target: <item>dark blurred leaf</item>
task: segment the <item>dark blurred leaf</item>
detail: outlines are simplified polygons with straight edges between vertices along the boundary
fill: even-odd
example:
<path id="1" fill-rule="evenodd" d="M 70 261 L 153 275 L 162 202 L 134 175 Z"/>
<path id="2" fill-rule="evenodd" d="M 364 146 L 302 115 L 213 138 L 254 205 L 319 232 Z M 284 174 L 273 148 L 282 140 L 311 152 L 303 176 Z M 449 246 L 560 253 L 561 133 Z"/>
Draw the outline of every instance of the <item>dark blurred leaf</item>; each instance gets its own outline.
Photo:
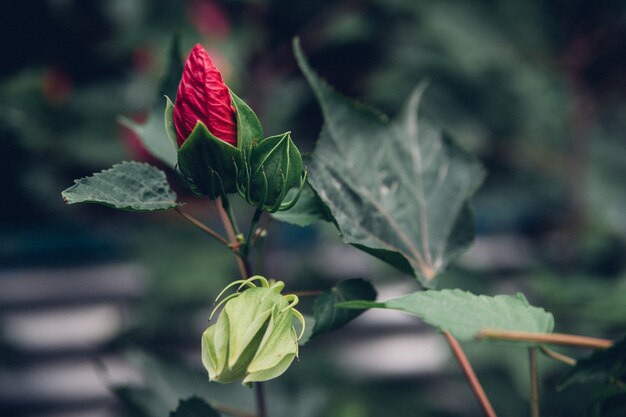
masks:
<path id="1" fill-rule="evenodd" d="M 124 415 L 130 417 L 155 417 L 161 415 L 161 411 L 158 402 L 155 401 L 155 396 L 153 392 L 149 390 L 124 386 L 125 387 L 117 387 L 112 390 L 125 409 Z"/>
<path id="2" fill-rule="evenodd" d="M 153 356 L 139 352 L 134 352 L 129 358 L 132 364 L 142 370 L 145 377 L 146 385 L 142 387 L 123 386 L 114 388 L 115 394 L 130 412 L 132 417 L 158 417 L 167 416 L 169 412 L 177 407 L 181 398 L 197 397 L 208 402 L 215 401 L 220 404 L 241 409 L 253 409 L 253 392 L 237 384 L 222 384 L 210 383 L 204 369 L 191 368 L 184 362 L 170 358 Z"/>
<path id="3" fill-rule="evenodd" d="M 159 91 L 160 98 L 165 95 L 171 97 L 175 97 L 177 92 L 179 83 L 182 76 L 183 66 L 182 54 L 180 44 L 180 37 L 177 32 L 172 38 L 169 50 L 169 54 L 166 71 L 161 80 Z"/>
<path id="4" fill-rule="evenodd" d="M 217 411 L 203 400 L 197 397 L 192 397 L 188 399 L 180 401 L 177 409 L 169 414 L 169 417 L 219 417 L 220 415 Z"/>
<path id="5" fill-rule="evenodd" d="M 131 162 L 124 162 L 94 175 L 76 180 L 74 185 L 62 192 L 62 197 L 67 204 L 82 203 L 96 203 L 106 205 L 114 208 L 139 211 L 167 210 L 179 205 L 176 200 L 176 195 L 167 182 L 165 174 L 160 170 L 145 163 Z"/>
<path id="6" fill-rule="evenodd" d="M 165 99 L 162 99 L 163 103 L 149 113 L 147 121 L 143 124 L 137 123 L 125 117 L 121 117 L 118 119 L 121 124 L 130 129 L 138 135 L 147 151 L 152 155 L 172 168 L 176 165 L 177 159 L 176 150 L 166 134 L 164 118 L 165 106 Z"/>
<path id="7" fill-rule="evenodd" d="M 176 96 L 177 91 L 183 69 L 181 58 L 180 44 L 178 34 L 172 39 L 166 72 L 161 81 L 159 91 L 159 96 L 155 104 L 149 113 L 147 121 L 143 124 L 137 123 L 127 118 L 123 117 L 119 119 L 122 124 L 132 130 L 138 135 L 148 152 L 172 168 L 176 166 L 177 160 L 176 148 L 169 139 L 166 132 L 164 123 L 164 116 L 167 103 L 163 96 L 174 97 Z"/>
<path id="8" fill-rule="evenodd" d="M 303 227 L 312 225 L 319 220 L 332 221 L 332 218 L 328 212 L 328 209 L 315 193 L 307 181 L 296 204 L 290 210 L 276 212 L 271 214 L 272 217 L 280 221 Z M 292 196 L 298 190 L 291 190 L 284 199 L 288 202 Z"/>
<path id="9" fill-rule="evenodd" d="M 612 379 L 625 381 L 626 377 L 626 337 L 607 350 L 595 350 L 588 358 L 580 359 L 574 368 L 572 368 L 559 384 L 558 389 L 562 389 L 571 384 L 580 383 L 608 381 Z"/>
<path id="10" fill-rule="evenodd" d="M 383 308 L 404 311 L 417 316 L 427 323 L 443 331 L 447 331 L 460 340 L 473 340 L 478 333 L 483 329 L 546 333 L 552 332 L 554 325 L 554 319 L 552 315 L 541 308 L 531 306 L 523 294 L 519 293 L 513 296 L 509 295 L 499 295 L 491 297 L 482 295 L 478 296 L 462 290 L 455 289 L 437 291 L 433 290 L 416 292 L 409 295 L 392 299 L 385 302 L 372 302 L 358 301 L 342 303 L 338 307 L 359 308 Z"/>
<path id="11" fill-rule="evenodd" d="M 588 415 L 595 417 L 621 417 L 626 416 L 626 388 L 623 384 L 619 386 L 609 383 L 596 388 L 593 393 L 590 409 Z"/>
<path id="12" fill-rule="evenodd" d="M 338 308 L 336 308 L 336 303 L 354 300 L 375 300 L 377 294 L 375 289 L 369 282 L 362 279 L 348 279 L 340 282 L 329 290 L 325 291 L 316 298 L 314 308 L 315 325 L 311 337 L 330 332 L 343 326 L 358 316 L 362 311 Z"/>
<path id="13" fill-rule="evenodd" d="M 422 119 L 418 121 L 417 112 L 423 87 L 416 88 L 400 117 L 392 123 L 376 112 L 339 95 L 313 72 L 296 41 L 295 51 L 301 68 L 320 102 L 326 123 L 309 166 L 309 182 L 330 210 L 346 242 L 375 256 L 406 272 L 414 274 L 424 286 L 433 287 L 437 277 L 457 254 L 466 249 L 473 239 L 473 217 L 468 205 L 469 199 L 483 179 L 484 173 L 479 163 L 456 144 Z"/>

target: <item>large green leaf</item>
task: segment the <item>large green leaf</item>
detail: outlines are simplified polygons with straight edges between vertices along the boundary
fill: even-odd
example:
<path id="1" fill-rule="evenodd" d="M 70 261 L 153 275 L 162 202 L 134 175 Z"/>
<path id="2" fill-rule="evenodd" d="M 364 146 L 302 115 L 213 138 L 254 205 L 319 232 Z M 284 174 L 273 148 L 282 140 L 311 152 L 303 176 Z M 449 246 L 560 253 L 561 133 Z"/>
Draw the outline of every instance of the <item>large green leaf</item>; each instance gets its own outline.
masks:
<path id="1" fill-rule="evenodd" d="M 545 333 L 552 332 L 554 325 L 553 315 L 540 308 L 531 306 L 521 292 L 515 295 L 479 296 L 461 290 L 455 289 L 437 291 L 433 290 L 416 292 L 405 296 L 378 303 L 359 301 L 340 303 L 339 307 L 360 308 L 384 308 L 404 311 L 419 317 L 427 323 L 443 331 L 447 331 L 460 340 L 473 340 L 482 329 Z"/>
<path id="2" fill-rule="evenodd" d="M 195 396 L 188 399 L 180 401 L 177 409 L 169 414 L 169 417 L 219 417 L 220 415 L 217 411 L 203 400 Z"/>
<path id="3" fill-rule="evenodd" d="M 179 205 L 176 200 L 176 195 L 167 182 L 165 174 L 160 170 L 145 163 L 131 162 L 124 162 L 94 175 L 76 180 L 74 185 L 62 192 L 62 197 L 67 204 L 82 203 L 96 203 L 106 205 L 114 208 L 138 211 L 164 210 L 173 208 Z"/>
<path id="4" fill-rule="evenodd" d="M 315 299 L 314 312 L 315 323 L 311 337 L 338 329 L 357 317 L 362 311 L 339 308 L 335 307 L 337 303 L 352 300 L 375 300 L 377 293 L 373 286 L 369 282 L 362 279 L 348 279 L 340 282 L 329 290 L 323 292 Z"/>
<path id="5" fill-rule="evenodd" d="M 473 220 L 468 201 L 484 177 L 484 172 L 480 164 L 453 141 L 424 120 L 416 116 L 423 88 L 417 88 L 410 98 L 402 114 L 395 121 L 388 121 L 386 117 L 362 105 L 352 102 L 337 93 L 312 71 L 296 41 L 294 45 L 298 62 L 320 103 L 326 121 L 309 167 L 309 181 L 323 202 L 327 205 L 339 228 L 345 241 L 417 277 L 424 286 L 433 287 L 437 277 L 457 254 L 466 249 L 473 239 Z"/>

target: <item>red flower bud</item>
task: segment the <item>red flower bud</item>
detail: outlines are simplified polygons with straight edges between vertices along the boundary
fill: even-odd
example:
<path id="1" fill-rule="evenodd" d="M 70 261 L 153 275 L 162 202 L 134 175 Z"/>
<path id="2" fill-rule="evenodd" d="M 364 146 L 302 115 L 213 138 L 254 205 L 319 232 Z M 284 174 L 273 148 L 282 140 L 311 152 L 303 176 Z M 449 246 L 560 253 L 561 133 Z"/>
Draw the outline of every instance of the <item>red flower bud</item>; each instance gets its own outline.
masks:
<path id="1" fill-rule="evenodd" d="M 175 129 L 179 146 L 183 144 L 199 121 L 203 122 L 211 133 L 217 138 L 234 146 L 237 144 L 236 111 L 232 104 L 232 99 L 229 91 L 224 82 L 220 73 L 213 64 L 211 58 L 200 44 L 196 44 L 188 58 L 185 65 L 176 98 L 173 115 Z"/>

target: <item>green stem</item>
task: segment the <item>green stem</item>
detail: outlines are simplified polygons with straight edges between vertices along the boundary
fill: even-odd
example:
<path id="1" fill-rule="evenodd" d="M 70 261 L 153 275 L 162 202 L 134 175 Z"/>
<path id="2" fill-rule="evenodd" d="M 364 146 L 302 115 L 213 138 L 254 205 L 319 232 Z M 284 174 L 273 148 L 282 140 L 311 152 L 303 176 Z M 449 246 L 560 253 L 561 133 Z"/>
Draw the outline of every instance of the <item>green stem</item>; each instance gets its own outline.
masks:
<path id="1" fill-rule="evenodd" d="M 540 417 L 539 396 L 538 368 L 537 363 L 537 352 L 536 348 L 532 347 L 529 350 L 530 379 L 531 385 L 531 417 Z"/>
<path id="2" fill-rule="evenodd" d="M 240 235 L 238 224 L 234 215 L 232 211 L 232 208 L 229 200 L 227 195 L 223 195 L 221 198 L 222 207 L 224 208 L 224 211 L 228 217 L 228 219 L 232 227 L 236 237 Z"/>
<path id="3" fill-rule="evenodd" d="M 263 210 L 257 207 L 250 223 L 250 227 L 247 235 L 243 249 L 245 255 L 248 257 L 250 253 L 251 249 L 253 245 L 253 240 L 256 227 L 261 217 Z"/>
<path id="4" fill-rule="evenodd" d="M 228 198 L 224 195 L 221 199 L 223 210 L 220 211 L 220 216 L 229 237 L 233 242 L 236 251 L 237 259 L 242 279 L 246 279 L 252 276 L 253 272 L 249 258 L 250 243 L 255 228 L 260 218 L 263 211 L 257 208 L 251 221 L 250 231 L 242 247 L 238 247 L 240 235 L 239 229 L 231 208 Z M 256 403 L 257 412 L 256 417 L 267 417 L 266 404 L 263 384 L 260 382 L 254 382 Z"/>

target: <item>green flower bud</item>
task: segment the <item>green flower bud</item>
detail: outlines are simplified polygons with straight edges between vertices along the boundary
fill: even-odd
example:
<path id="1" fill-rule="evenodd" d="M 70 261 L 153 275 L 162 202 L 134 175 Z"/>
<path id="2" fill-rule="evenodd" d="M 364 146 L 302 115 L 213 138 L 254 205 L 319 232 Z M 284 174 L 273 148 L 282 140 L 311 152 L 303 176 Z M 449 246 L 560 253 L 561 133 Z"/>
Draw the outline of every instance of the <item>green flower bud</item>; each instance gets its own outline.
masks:
<path id="1" fill-rule="evenodd" d="M 228 383 L 243 379 L 243 384 L 272 379 L 284 373 L 298 354 L 298 341 L 304 330 L 304 320 L 301 314 L 293 308 L 298 302 L 296 295 L 281 295 L 284 285 L 282 281 L 269 282 L 265 277 L 255 276 L 245 280 L 235 281 L 225 288 L 217 298 L 216 303 L 229 288 L 239 285 L 238 291 L 223 299 L 215 308 L 212 315 L 223 305 L 217 321 L 204 332 L 202 338 L 202 361 L 208 372 L 210 380 L 221 383 Z M 299 337 L 296 333 L 293 322 L 294 317 L 300 321 L 302 328 Z M 257 287 L 255 281 L 260 282 L 261 286 Z M 242 287 L 249 287 L 242 291 Z"/>
<path id="2" fill-rule="evenodd" d="M 292 140 L 289 132 L 283 134 L 266 138 L 253 147 L 242 183 L 239 190 L 240 194 L 251 204 L 270 212 L 289 209 L 295 204 L 300 195 L 306 178 L 306 172 L 303 166 L 301 154 Z M 296 195 L 288 201 L 284 201 L 287 192 L 292 189 L 298 190 Z"/>

